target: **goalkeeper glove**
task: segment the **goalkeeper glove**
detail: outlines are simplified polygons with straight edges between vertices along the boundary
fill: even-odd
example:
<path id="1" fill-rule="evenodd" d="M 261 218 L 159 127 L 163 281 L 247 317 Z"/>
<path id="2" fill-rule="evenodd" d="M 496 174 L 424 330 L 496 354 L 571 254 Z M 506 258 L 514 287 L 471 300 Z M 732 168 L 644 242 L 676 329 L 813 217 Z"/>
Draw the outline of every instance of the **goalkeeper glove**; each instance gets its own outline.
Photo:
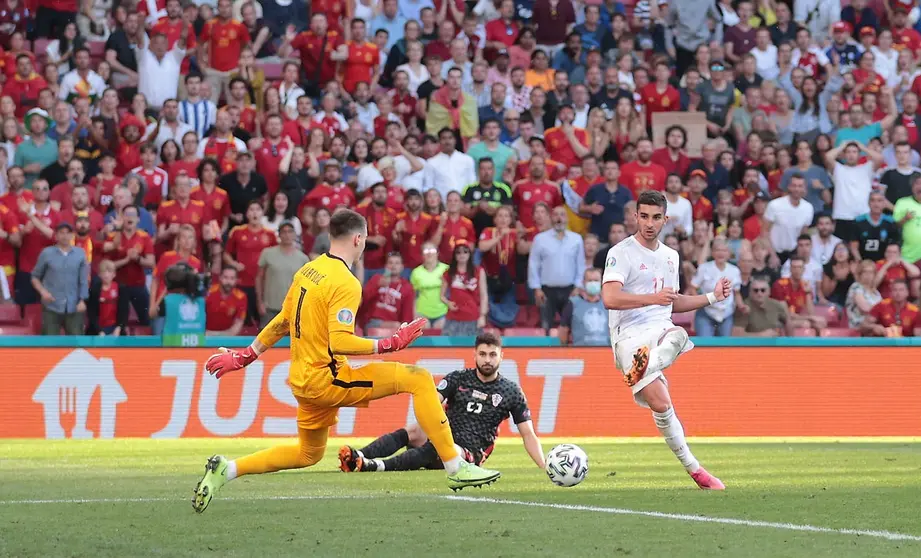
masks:
<path id="1" fill-rule="evenodd" d="M 212 375 L 219 379 L 226 373 L 244 368 L 259 358 L 252 346 L 250 346 L 241 351 L 229 350 L 223 347 L 219 349 L 219 353 L 213 355 L 206 361 L 205 366 L 206 370 Z"/>
<path id="2" fill-rule="evenodd" d="M 378 354 L 398 351 L 403 349 L 410 345 L 413 341 L 422 335 L 422 330 L 427 320 L 424 318 L 418 318 L 409 323 L 403 323 L 391 337 L 377 340 L 376 345 L 376 352 Z"/>

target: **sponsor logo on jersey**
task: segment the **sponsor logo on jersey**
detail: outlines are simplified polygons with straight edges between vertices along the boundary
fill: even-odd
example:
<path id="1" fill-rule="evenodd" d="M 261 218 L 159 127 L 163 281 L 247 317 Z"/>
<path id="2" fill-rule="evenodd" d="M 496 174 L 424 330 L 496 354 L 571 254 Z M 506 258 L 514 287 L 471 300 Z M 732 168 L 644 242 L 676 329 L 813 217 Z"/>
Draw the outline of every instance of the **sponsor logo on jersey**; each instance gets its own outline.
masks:
<path id="1" fill-rule="evenodd" d="M 498 407 L 500 403 L 501 403 L 503 399 L 501 395 L 499 394 L 492 394 L 491 399 L 494 407 Z"/>
<path id="2" fill-rule="evenodd" d="M 437 386 L 436 389 L 440 391 L 446 389 L 448 385 L 448 383 L 446 379 L 442 379 Z"/>
<path id="3" fill-rule="evenodd" d="M 473 398 L 482 400 L 486 400 L 488 399 L 488 395 L 484 393 L 477 390 L 474 390 L 472 394 Z"/>

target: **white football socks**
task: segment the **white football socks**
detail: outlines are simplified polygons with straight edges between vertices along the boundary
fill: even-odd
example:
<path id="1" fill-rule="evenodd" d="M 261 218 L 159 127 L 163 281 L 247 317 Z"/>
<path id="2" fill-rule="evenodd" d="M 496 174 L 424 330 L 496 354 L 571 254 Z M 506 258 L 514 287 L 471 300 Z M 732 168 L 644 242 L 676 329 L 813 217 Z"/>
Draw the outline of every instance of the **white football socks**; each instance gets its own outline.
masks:
<path id="1" fill-rule="evenodd" d="M 235 461 L 229 461 L 226 471 L 226 480 L 231 481 L 237 477 L 237 466 Z"/>
<path id="2" fill-rule="evenodd" d="M 666 443 L 689 473 L 695 473 L 700 467 L 698 461 L 691 452 L 687 444 L 682 426 L 674 411 L 674 408 L 670 408 L 666 411 L 661 413 L 657 412 L 652 413 L 657 427 L 664 438 Z"/>
<path id="3" fill-rule="evenodd" d="M 449 477 L 457 473 L 460 467 L 461 461 L 460 456 L 456 456 L 456 457 L 450 460 L 444 462 L 444 468 Z"/>
<path id="4" fill-rule="evenodd" d="M 383 460 L 381 459 L 376 458 L 371 460 L 372 461 L 376 464 L 376 468 L 375 471 L 377 472 L 381 472 L 385 471 L 385 465 Z"/>

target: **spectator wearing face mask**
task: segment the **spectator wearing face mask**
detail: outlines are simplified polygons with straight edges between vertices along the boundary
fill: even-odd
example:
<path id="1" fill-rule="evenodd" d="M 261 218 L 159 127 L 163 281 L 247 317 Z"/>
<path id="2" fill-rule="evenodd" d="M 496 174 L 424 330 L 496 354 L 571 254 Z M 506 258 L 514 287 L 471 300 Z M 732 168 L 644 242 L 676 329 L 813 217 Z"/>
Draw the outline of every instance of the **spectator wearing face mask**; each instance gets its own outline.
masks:
<path id="1" fill-rule="evenodd" d="M 607 346 L 610 341 L 608 322 L 608 313 L 601 298 L 602 276 L 601 270 L 597 268 L 590 268 L 585 270 L 583 281 L 585 287 L 578 291 L 577 295 L 570 297 L 562 312 L 559 330 L 559 338 L 561 343 L 576 346 Z"/>

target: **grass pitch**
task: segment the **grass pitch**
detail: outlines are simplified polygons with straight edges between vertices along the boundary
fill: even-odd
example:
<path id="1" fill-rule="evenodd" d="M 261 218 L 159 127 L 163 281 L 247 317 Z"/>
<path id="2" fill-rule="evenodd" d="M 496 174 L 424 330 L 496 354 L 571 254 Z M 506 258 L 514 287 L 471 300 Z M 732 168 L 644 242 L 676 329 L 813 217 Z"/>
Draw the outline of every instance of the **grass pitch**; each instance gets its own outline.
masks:
<path id="1" fill-rule="evenodd" d="M 332 440 L 325 460 L 311 470 L 241 478 L 224 488 L 201 517 L 191 510 L 190 499 L 207 457 L 216 452 L 233 458 L 276 442 L 262 439 L 218 440 L 0 441 L 0 556 L 338 556 L 361 555 L 414 557 L 437 556 L 531 557 L 566 554 L 572 556 L 836 556 L 921 556 L 921 527 L 917 505 L 921 475 L 921 441 L 691 440 L 699 460 L 728 484 L 726 493 L 698 491 L 661 440 L 571 440 L 585 448 L 591 461 L 588 479 L 576 488 L 557 488 L 530 462 L 518 440 L 502 440 L 488 464 L 504 473 L 499 483 L 483 489 L 465 489 L 456 500 L 446 486 L 443 472 L 344 474 L 336 470 L 335 450 L 342 440 Z M 544 440 L 545 451 L 559 440 Z"/>

